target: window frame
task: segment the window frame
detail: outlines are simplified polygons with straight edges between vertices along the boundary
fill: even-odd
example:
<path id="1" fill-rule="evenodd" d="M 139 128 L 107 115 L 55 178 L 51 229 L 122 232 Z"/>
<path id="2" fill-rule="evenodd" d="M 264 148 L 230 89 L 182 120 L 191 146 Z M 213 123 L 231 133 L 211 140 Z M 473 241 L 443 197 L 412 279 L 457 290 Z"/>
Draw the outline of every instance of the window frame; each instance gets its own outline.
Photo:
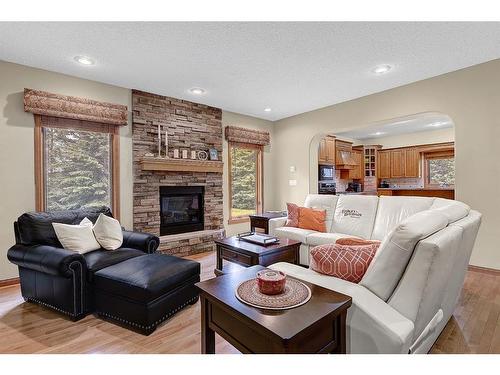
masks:
<path id="1" fill-rule="evenodd" d="M 253 150 L 257 151 L 256 180 L 256 214 L 261 214 L 263 210 L 263 146 L 261 145 L 228 141 L 228 181 L 229 203 L 229 215 L 228 224 L 235 224 L 249 221 L 249 215 L 237 216 L 232 216 L 232 195 L 233 191 L 232 186 L 232 182 L 233 178 L 232 173 L 232 150 L 235 148 L 240 148 Z"/>
<path id="2" fill-rule="evenodd" d="M 429 162 L 430 160 L 455 158 L 454 152 L 453 148 L 448 150 L 444 150 L 424 152 L 423 156 L 424 170 L 424 187 L 426 188 L 439 189 L 443 189 L 442 185 L 430 183 L 430 173 Z M 454 188 L 455 184 L 451 185 L 445 187 L 447 188 Z"/>
<path id="3" fill-rule="evenodd" d="M 61 120 L 59 117 L 57 125 L 43 125 L 42 116 L 34 114 L 34 118 L 35 122 L 34 133 L 35 198 L 35 207 L 36 211 L 45 211 L 46 207 L 45 163 L 44 134 L 43 128 L 52 128 L 71 129 L 94 132 L 98 132 L 110 134 L 111 138 L 110 160 L 111 166 L 110 170 L 111 174 L 111 208 L 114 217 L 118 220 L 120 219 L 120 192 L 119 173 L 120 167 L 119 162 L 120 158 L 119 149 L 119 126 L 102 123 L 96 123 L 83 120 L 63 119 L 67 120 L 67 124 L 58 124 Z M 52 116 L 44 116 L 49 118 Z"/>

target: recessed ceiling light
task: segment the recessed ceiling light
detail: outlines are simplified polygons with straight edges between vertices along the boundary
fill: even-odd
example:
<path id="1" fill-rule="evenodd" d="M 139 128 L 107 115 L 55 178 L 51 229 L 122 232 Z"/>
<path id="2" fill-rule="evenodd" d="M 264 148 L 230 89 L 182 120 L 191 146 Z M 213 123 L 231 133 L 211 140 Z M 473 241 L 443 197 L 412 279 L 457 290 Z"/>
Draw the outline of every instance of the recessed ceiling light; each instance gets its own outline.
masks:
<path id="1" fill-rule="evenodd" d="M 266 112 L 271 112 L 271 108 L 268 107 L 263 110 Z"/>
<path id="2" fill-rule="evenodd" d="M 194 87 L 194 88 L 189 89 L 189 92 L 195 95 L 201 95 L 205 94 L 206 90 L 203 89 L 198 87 Z"/>
<path id="3" fill-rule="evenodd" d="M 376 132 L 372 135 L 379 136 L 385 134 L 385 132 L 381 132 L 379 131 L 377 132 Z"/>
<path id="4" fill-rule="evenodd" d="M 87 65 L 87 66 L 96 64 L 95 63 L 94 60 L 86 56 L 77 56 L 73 59 L 77 62 L 83 65 Z"/>
<path id="5" fill-rule="evenodd" d="M 372 72 L 377 75 L 380 75 L 388 73 L 392 68 L 392 66 L 388 64 L 380 64 L 382 65 L 378 65 L 372 69 Z"/>

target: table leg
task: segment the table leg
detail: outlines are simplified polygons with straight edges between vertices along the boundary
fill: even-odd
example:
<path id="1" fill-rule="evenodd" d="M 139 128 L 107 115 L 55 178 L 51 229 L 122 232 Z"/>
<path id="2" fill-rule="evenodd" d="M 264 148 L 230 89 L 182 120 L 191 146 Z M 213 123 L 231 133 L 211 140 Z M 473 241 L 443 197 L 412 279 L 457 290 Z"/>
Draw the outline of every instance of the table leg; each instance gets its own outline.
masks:
<path id="1" fill-rule="evenodd" d="M 337 317 L 335 323 L 338 334 L 337 336 L 338 344 L 334 351 L 334 353 L 339 354 L 346 354 L 346 321 L 347 311 L 344 311 Z"/>
<path id="2" fill-rule="evenodd" d="M 218 245 L 217 244 L 216 251 L 216 268 L 221 271 L 222 271 L 223 265 L 222 252 L 222 248 Z"/>
<path id="3" fill-rule="evenodd" d="M 201 296 L 201 354 L 215 354 L 215 333 L 209 326 L 209 303 L 205 297 Z"/>

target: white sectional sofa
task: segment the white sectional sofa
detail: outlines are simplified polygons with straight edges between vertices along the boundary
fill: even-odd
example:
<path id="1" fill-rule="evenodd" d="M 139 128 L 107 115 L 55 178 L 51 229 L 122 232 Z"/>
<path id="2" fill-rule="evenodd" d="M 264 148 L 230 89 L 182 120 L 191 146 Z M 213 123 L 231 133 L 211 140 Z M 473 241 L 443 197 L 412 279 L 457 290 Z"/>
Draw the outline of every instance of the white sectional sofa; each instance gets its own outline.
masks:
<path id="1" fill-rule="evenodd" d="M 308 195 L 303 206 L 327 210 L 326 220 L 327 234 L 293 227 L 285 227 L 286 218 L 271 219 L 270 224 L 270 233 L 279 237 L 301 241 L 300 264 L 309 265 L 309 250 L 317 245 L 335 242 L 338 238 L 351 237 L 381 240 L 381 244 L 362 280 L 357 284 L 319 273 L 305 267 L 286 263 L 278 263 L 271 266 L 290 275 L 351 296 L 354 302 L 348 312 L 348 353 L 427 353 L 451 316 L 462 287 L 469 260 L 481 220 L 481 215 L 461 202 L 439 198 L 415 197 L 382 197 L 359 195 Z"/>

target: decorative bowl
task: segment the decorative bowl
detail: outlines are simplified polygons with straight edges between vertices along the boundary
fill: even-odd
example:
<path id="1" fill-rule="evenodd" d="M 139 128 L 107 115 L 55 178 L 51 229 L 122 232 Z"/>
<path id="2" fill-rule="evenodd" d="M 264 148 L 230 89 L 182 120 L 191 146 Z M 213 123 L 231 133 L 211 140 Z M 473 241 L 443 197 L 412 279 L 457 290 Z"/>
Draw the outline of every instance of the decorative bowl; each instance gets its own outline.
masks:
<path id="1" fill-rule="evenodd" d="M 274 295 L 282 293 L 284 292 L 286 281 L 286 275 L 284 272 L 267 269 L 256 273 L 259 291 L 263 294 L 270 295 Z"/>

